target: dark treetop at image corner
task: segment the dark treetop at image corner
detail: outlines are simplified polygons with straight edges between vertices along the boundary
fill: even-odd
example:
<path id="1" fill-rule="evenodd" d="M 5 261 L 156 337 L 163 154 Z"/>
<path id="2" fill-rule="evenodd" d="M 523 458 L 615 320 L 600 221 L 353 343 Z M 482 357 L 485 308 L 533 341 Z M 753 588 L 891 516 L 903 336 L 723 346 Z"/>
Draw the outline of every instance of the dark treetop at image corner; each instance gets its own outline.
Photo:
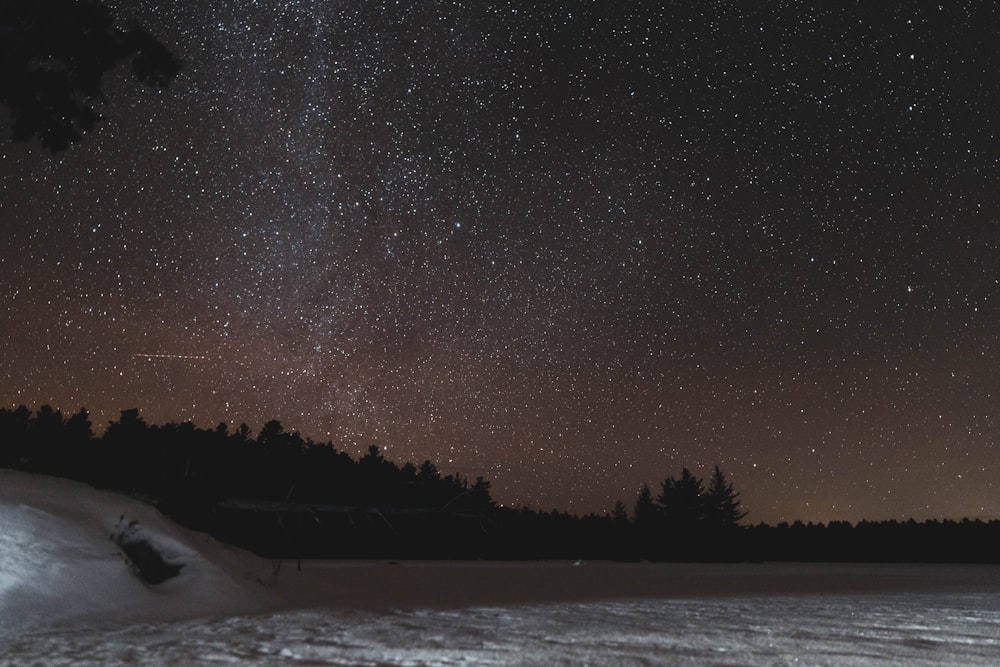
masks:
<path id="1" fill-rule="evenodd" d="M 94 129 L 102 115 L 96 107 L 105 101 L 101 86 L 104 75 L 122 62 L 128 62 L 135 78 L 145 85 L 164 87 L 180 72 L 180 63 L 161 42 L 136 23 L 123 27 L 106 4 L 97 0 L 6 0 L 0 8 L 0 104 L 6 105 L 10 118 L 11 138 L 20 141 L 38 140 L 41 145 L 53 152 L 64 151 Z"/>

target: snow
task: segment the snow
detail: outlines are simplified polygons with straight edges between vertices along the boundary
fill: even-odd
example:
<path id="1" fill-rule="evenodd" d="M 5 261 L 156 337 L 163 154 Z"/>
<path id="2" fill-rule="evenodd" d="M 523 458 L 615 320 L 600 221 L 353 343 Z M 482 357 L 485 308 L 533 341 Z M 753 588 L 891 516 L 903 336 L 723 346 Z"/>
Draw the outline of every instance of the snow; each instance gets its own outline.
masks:
<path id="1" fill-rule="evenodd" d="M 178 528 L 146 504 L 116 494 L 101 492 L 80 483 L 4 470 L 0 476 L 0 637 L 35 626 L 101 619 L 106 621 L 167 620 L 255 609 L 269 593 L 238 573 L 255 562 L 205 536 Z M 137 535 L 150 541 L 167 561 L 182 565 L 179 576 L 155 587 L 147 586 L 132 574 L 119 547 L 110 539 L 123 515 L 127 521 L 138 520 Z"/>
<path id="2" fill-rule="evenodd" d="M 984 566 L 950 566 L 751 564 L 717 566 L 589 563 L 461 563 L 303 562 L 301 571 L 287 561 L 272 578 L 272 564 L 175 525 L 142 503 L 72 482 L 0 470 L 0 665 L 228 664 L 399 665 L 843 665 L 858 667 L 1000 664 L 1000 569 Z M 141 532 L 169 561 L 184 565 L 177 577 L 157 586 L 146 586 L 130 572 L 110 535 L 122 516 L 138 520 Z"/>

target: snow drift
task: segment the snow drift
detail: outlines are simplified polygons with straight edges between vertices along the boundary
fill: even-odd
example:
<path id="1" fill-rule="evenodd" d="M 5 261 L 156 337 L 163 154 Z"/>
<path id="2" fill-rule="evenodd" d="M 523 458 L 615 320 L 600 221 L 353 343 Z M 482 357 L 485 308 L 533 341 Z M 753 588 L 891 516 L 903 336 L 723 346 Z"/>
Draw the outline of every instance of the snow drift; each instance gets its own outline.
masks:
<path id="1" fill-rule="evenodd" d="M 105 621 L 149 621 L 246 612 L 263 607 L 271 593 L 254 580 L 255 571 L 267 566 L 253 556 L 233 550 L 211 538 L 179 528 L 148 505 L 117 494 L 102 492 L 76 482 L 0 469 L 0 634 L 30 626 L 98 619 Z M 141 552 L 156 554 L 174 575 L 159 577 L 155 586 L 136 576 Z"/>

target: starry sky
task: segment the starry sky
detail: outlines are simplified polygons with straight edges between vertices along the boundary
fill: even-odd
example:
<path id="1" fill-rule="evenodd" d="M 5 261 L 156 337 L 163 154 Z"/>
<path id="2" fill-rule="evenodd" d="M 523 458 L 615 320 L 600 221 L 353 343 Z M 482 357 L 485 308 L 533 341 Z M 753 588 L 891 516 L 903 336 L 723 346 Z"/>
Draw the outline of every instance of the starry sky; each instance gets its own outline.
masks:
<path id="1" fill-rule="evenodd" d="M 395 461 L 435 461 L 443 471 L 489 478 L 501 503 L 578 512 L 603 511 L 686 466 L 704 477 L 718 463 L 741 493 L 751 521 L 1000 517 L 997 399 L 1000 395 L 1000 140 L 1000 11 L 986 2 L 638 2 L 306 0 L 119 0 L 118 15 L 142 22 L 184 61 L 184 72 L 166 91 L 143 88 L 122 69 L 105 76 L 104 122 L 73 149 L 53 156 L 35 145 L 0 142 L 0 402 L 91 411 L 98 431 L 122 409 L 138 407 L 147 421 L 260 426 L 269 419 L 355 455 L 376 443 Z"/>

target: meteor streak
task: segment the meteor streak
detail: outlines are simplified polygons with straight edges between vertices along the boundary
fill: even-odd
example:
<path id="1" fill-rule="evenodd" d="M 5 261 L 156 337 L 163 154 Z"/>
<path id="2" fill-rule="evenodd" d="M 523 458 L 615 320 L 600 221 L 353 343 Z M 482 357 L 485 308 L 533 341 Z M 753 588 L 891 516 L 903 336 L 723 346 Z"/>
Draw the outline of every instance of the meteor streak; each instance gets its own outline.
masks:
<path id="1" fill-rule="evenodd" d="M 165 359 L 202 360 L 208 360 L 209 357 L 201 355 L 186 355 L 176 354 L 154 353 L 136 353 L 131 355 L 134 358 L 141 358 L 152 359 L 156 358 Z"/>

